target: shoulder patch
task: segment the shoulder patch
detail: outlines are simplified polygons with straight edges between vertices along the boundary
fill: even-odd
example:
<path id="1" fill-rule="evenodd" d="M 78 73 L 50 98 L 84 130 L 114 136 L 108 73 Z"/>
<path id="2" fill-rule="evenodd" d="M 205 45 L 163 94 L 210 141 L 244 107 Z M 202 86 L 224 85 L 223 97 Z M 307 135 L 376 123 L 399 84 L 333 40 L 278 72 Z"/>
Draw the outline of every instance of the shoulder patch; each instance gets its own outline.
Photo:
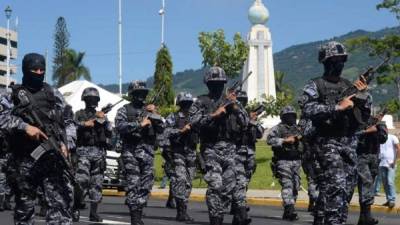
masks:
<path id="1" fill-rule="evenodd" d="M 304 93 L 305 93 L 311 97 L 314 98 L 318 98 L 319 96 L 317 85 L 316 86 L 315 80 L 310 80 L 304 87 L 303 89 Z"/>

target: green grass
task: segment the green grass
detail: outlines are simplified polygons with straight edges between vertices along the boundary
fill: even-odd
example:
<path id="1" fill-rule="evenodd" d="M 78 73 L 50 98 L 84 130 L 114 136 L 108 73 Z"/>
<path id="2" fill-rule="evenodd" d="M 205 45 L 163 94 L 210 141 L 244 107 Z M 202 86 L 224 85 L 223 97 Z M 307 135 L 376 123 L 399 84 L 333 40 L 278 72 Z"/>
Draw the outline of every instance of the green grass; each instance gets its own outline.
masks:
<path id="1" fill-rule="evenodd" d="M 254 174 L 250 183 L 250 189 L 262 189 L 279 190 L 281 188 L 277 179 L 273 178 L 271 169 L 270 168 L 270 164 L 272 156 L 272 152 L 270 147 L 263 141 L 258 141 L 256 148 L 256 156 L 257 168 L 255 174 Z M 160 182 L 164 173 L 162 166 L 162 159 L 161 155 L 158 150 L 155 156 L 155 177 L 156 185 L 159 185 Z M 193 187 L 198 188 L 203 188 L 207 187 L 205 180 L 201 179 L 202 175 L 198 173 L 195 180 L 193 182 Z M 397 168 L 396 175 L 396 187 L 399 192 L 400 190 L 400 170 Z M 301 183 L 304 188 L 307 188 L 307 184 L 305 176 L 303 172 L 301 172 Z"/>

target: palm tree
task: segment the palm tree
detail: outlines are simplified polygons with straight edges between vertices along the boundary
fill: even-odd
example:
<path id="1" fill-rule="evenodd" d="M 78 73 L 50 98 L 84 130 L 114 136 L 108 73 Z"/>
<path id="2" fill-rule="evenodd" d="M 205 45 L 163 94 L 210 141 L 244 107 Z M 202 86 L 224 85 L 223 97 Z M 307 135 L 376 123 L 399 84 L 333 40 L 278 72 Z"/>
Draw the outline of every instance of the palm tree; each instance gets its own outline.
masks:
<path id="1" fill-rule="evenodd" d="M 279 93 L 284 93 L 285 95 L 291 93 L 292 91 L 289 85 L 284 83 L 284 78 L 286 74 L 284 72 L 280 71 L 276 71 L 275 74 L 275 80 L 276 92 Z"/>
<path id="2" fill-rule="evenodd" d="M 89 69 L 83 64 L 83 60 L 85 53 L 83 52 L 76 52 L 75 50 L 71 49 L 67 49 L 65 52 L 64 57 L 64 61 L 63 66 L 59 67 L 56 71 L 53 76 L 53 81 L 54 79 L 57 83 L 57 87 L 60 87 L 64 85 L 73 81 L 78 80 L 83 77 L 85 79 L 90 81 L 91 77 Z"/>

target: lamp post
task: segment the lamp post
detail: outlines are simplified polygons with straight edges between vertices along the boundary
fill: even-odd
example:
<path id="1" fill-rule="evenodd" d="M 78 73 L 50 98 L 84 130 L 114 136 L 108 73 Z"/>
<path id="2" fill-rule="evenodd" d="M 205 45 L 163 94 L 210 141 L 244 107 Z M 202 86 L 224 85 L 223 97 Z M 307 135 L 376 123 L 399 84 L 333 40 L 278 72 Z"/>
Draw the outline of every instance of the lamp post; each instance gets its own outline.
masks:
<path id="1" fill-rule="evenodd" d="M 165 43 L 164 37 L 165 27 L 165 0 L 162 0 L 162 7 L 159 11 L 159 15 L 161 16 L 161 47 L 164 47 Z"/>
<path id="2" fill-rule="evenodd" d="M 118 3 L 118 49 L 119 55 L 118 53 L 119 79 L 119 94 L 121 98 L 122 96 L 122 5 L 121 0 L 119 0 Z"/>
<path id="3" fill-rule="evenodd" d="M 11 49 L 10 42 L 10 20 L 12 12 L 12 10 L 10 6 L 7 6 L 5 10 L 5 13 L 7 21 L 7 57 L 6 68 L 7 72 L 6 77 L 6 91 L 8 91 L 9 84 L 10 80 L 10 47 Z"/>

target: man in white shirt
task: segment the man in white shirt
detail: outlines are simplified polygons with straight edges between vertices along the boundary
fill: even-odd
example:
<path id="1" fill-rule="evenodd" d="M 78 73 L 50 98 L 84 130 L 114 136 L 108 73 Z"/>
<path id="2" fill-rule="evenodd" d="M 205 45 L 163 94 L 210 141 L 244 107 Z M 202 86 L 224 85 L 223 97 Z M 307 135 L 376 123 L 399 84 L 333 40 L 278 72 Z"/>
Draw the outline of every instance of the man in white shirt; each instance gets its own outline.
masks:
<path id="1" fill-rule="evenodd" d="M 396 197 L 395 182 L 395 178 L 396 162 L 400 155 L 400 148 L 399 139 L 395 135 L 389 134 L 386 143 L 380 145 L 380 152 L 379 157 L 380 161 L 379 168 L 379 172 L 382 178 L 386 195 L 387 201 L 384 205 L 390 207 L 388 208 L 393 208 L 395 205 Z"/>

